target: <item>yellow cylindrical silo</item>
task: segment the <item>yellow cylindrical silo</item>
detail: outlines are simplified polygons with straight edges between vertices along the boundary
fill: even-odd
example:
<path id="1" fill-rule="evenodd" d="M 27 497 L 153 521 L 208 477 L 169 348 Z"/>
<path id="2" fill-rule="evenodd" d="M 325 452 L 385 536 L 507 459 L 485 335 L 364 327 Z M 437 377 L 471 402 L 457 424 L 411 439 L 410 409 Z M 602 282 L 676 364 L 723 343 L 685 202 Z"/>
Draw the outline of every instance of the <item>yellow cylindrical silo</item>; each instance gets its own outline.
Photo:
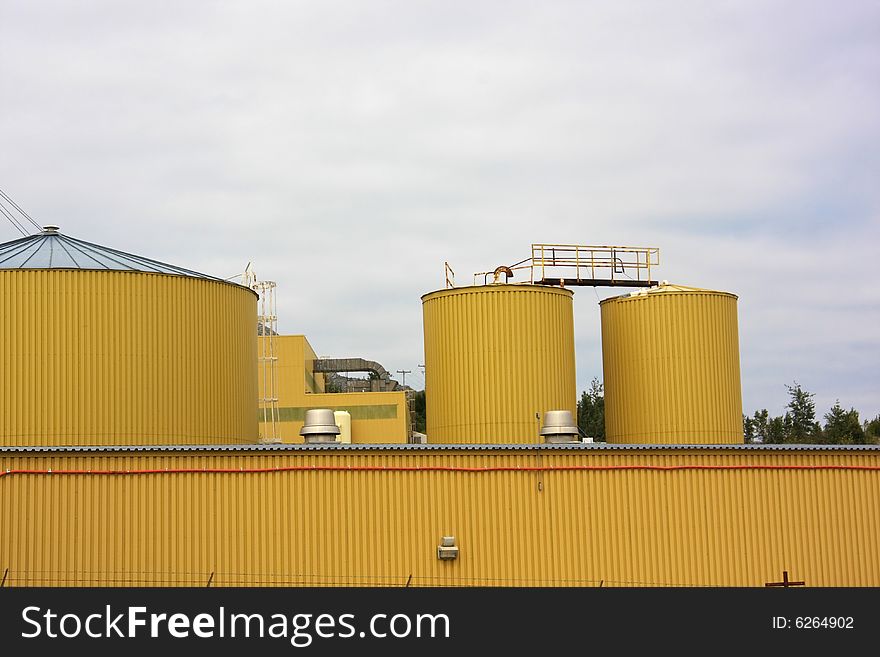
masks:
<path id="1" fill-rule="evenodd" d="M 576 413 L 576 393 L 572 293 L 568 289 L 524 284 L 499 284 L 435 291 L 423 296 L 426 409 L 428 443 L 539 443 L 540 420 L 547 410 L 567 410 Z"/>
<path id="2" fill-rule="evenodd" d="M 601 301 L 601 312 L 606 438 L 609 443 L 658 444 L 734 444 L 743 442 L 742 411 L 736 296 L 730 293 L 666 284 L 657 287 Z"/>
<path id="3" fill-rule="evenodd" d="M 257 442 L 256 339 L 256 294 L 248 288 L 49 232 L 0 247 L 0 315 L 3 333 L 0 342 L 0 390 L 4 411 L 0 416 L 0 445 L 97 445 L 220 444 Z"/>

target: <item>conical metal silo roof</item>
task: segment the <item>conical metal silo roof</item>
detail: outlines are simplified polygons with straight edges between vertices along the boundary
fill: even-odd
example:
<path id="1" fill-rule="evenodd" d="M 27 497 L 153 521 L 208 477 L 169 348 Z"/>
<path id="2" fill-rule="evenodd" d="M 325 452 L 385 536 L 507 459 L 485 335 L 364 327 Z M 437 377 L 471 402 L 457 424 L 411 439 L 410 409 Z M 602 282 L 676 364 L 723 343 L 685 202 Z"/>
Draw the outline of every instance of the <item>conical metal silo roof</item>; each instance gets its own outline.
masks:
<path id="1" fill-rule="evenodd" d="M 0 269 L 41 270 L 52 269 L 75 270 L 108 270 L 153 273 L 193 277 L 209 280 L 227 282 L 218 278 L 190 270 L 71 237 L 60 233 L 57 226 L 45 226 L 43 232 L 0 244 Z"/>

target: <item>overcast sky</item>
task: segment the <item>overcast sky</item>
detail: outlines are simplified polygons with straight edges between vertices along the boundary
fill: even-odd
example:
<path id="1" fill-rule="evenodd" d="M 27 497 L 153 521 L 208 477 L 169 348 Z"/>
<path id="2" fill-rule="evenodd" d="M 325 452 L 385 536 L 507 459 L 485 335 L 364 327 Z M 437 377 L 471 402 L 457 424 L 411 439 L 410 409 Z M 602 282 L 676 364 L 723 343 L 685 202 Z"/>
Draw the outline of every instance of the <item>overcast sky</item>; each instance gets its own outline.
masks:
<path id="1" fill-rule="evenodd" d="M 368 357 L 393 370 L 413 370 L 406 383 L 423 388 L 421 294 L 444 287 L 444 261 L 451 262 L 460 284 L 472 282 L 472 274 L 526 258 L 532 242 L 659 246 L 658 278 L 738 294 L 744 410 L 764 407 L 779 415 L 788 399 L 784 385 L 796 380 L 815 395 L 820 417 L 836 399 L 871 418 L 880 411 L 880 8 L 878 2 L 679 1 L 539 2 L 496 1 L 56 2 L 4 0 L 0 6 L 0 186 L 42 224 L 56 223 L 72 236 L 223 277 L 234 276 L 251 261 L 259 277 L 278 282 L 279 330 L 306 334 L 319 355 Z M 597 299 L 621 292 L 580 287 L 574 295 L 579 391 L 602 372 Z M 20 236 L 6 221 L 0 223 L 0 241 Z"/>

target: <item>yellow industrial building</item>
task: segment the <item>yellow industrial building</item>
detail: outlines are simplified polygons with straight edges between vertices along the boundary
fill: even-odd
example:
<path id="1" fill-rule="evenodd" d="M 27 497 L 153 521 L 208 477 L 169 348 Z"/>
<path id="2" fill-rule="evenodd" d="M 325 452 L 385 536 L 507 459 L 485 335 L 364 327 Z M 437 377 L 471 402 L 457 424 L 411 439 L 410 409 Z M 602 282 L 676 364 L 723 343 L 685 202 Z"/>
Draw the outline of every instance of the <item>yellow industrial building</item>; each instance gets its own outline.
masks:
<path id="1" fill-rule="evenodd" d="M 253 289 L 63 235 L 55 227 L 0 246 L 2 334 L 0 385 L 0 586 L 763 586 L 787 575 L 810 586 L 879 586 L 880 571 L 880 449 L 874 446 L 742 445 L 736 296 L 661 283 L 601 303 L 608 444 L 584 442 L 564 420 L 575 410 L 573 318 L 569 278 L 551 284 L 542 259 L 540 279 L 522 283 L 499 282 L 434 291 L 423 296 L 428 443 L 413 444 L 405 391 L 329 393 L 314 350 L 303 335 L 277 336 L 258 329 L 257 296 Z M 316 409 L 344 412 L 351 420 L 349 443 L 335 440 L 335 424 L 320 443 L 306 430 Z M 577 251 L 578 271 L 585 266 L 595 280 L 596 259 L 583 264 Z M 271 391 L 264 375 L 267 360 L 274 362 Z"/>
<path id="2" fill-rule="evenodd" d="M 327 408 L 348 413 L 351 419 L 350 443 L 407 443 L 410 430 L 410 413 L 404 391 L 373 392 L 347 392 L 325 393 L 324 374 L 315 372 L 314 366 L 317 356 L 304 335 L 272 336 L 276 358 L 276 390 L 277 404 L 274 442 L 303 443 L 303 439 L 299 432 L 303 425 L 305 411 L 312 408 Z M 271 435 L 269 411 L 261 407 L 259 414 L 261 436 Z M 258 386 L 260 398 L 266 397 L 262 378 Z M 269 340 L 263 335 L 259 340 Z"/>

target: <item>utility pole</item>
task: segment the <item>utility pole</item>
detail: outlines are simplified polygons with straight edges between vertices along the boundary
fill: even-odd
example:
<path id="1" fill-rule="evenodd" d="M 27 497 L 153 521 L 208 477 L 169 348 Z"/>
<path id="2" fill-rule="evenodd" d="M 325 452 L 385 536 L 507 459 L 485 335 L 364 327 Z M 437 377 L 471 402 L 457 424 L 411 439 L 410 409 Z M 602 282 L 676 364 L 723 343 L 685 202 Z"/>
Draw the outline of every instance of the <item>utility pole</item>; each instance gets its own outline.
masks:
<path id="1" fill-rule="evenodd" d="M 401 385 L 405 387 L 405 378 L 406 374 L 413 372 L 410 370 L 398 370 L 395 372 L 402 374 L 402 380 Z"/>

